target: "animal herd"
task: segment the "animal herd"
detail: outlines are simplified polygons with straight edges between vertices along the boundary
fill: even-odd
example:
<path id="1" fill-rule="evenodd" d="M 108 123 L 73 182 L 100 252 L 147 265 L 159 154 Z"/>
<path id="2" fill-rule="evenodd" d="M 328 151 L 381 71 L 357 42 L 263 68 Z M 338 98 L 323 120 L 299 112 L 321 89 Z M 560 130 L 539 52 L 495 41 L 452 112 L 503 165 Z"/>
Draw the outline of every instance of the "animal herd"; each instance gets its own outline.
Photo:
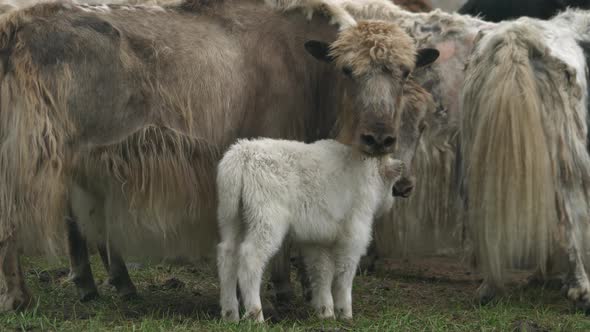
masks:
<path id="1" fill-rule="evenodd" d="M 303 274 L 311 305 L 321 318 L 352 318 L 352 282 L 362 255 L 458 247 L 485 277 L 476 296 L 485 304 L 503 292 L 509 268 L 530 268 L 547 278 L 552 261 L 566 261 L 564 285 L 568 299 L 579 309 L 590 313 L 590 259 L 590 155 L 589 110 L 590 12 L 581 0 L 549 8 L 534 5 L 519 7 L 518 12 L 502 12 L 471 0 L 457 14 L 428 9 L 428 1 L 415 6 L 401 1 L 412 13 L 388 0 L 48 0 L 5 3 L 0 18 L 0 278 L 5 285 L 0 295 L 0 311 L 25 309 L 33 302 L 19 261 L 20 252 L 69 253 L 71 277 L 83 302 L 99 295 L 89 261 L 89 246 L 97 246 L 111 283 L 124 298 L 137 292 L 125 266 L 124 255 L 161 258 L 217 256 L 222 319 L 239 320 L 238 291 L 245 310 L 243 317 L 264 321 L 260 293 L 263 271 L 269 265 L 277 298 L 292 296 L 289 259 L 293 254 L 304 258 Z"/>

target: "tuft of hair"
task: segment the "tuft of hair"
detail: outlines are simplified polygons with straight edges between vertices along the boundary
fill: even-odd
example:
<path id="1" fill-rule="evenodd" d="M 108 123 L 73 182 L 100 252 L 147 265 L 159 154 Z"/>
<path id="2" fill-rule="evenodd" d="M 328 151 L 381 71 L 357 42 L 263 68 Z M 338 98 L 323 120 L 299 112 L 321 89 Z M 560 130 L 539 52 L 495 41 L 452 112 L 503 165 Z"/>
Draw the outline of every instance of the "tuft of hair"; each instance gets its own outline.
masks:
<path id="1" fill-rule="evenodd" d="M 301 10 L 307 17 L 310 21 L 312 18 L 314 13 L 320 13 L 330 18 L 330 23 L 339 25 L 340 30 L 348 28 L 356 25 L 356 21 L 338 2 L 338 0 L 265 0 L 265 3 L 276 10 L 283 11 Z"/>
<path id="2" fill-rule="evenodd" d="M 190 252 L 193 258 L 210 254 L 216 243 L 215 202 L 215 167 L 220 157 L 220 150 L 205 141 L 178 133 L 170 129 L 155 127 L 147 127 L 116 145 L 100 148 L 82 159 L 76 174 L 77 191 L 98 192 L 103 193 L 86 199 L 92 203 L 86 203 L 74 197 L 74 208 L 83 232 L 92 241 L 109 240 L 121 253 L 157 257 L 185 255 Z M 103 188 L 92 188 L 97 182 L 104 176 Z M 90 211 L 102 211 L 103 217 L 94 217 Z M 102 196 L 103 201 L 93 202 L 98 197 Z"/>
<path id="3" fill-rule="evenodd" d="M 546 53 L 540 33 L 522 26 L 517 26 L 481 41 L 467 69 L 461 96 L 463 115 L 460 132 L 467 203 L 466 219 L 468 227 L 472 233 L 473 244 L 478 263 L 490 282 L 502 285 L 505 269 L 532 263 L 544 271 L 547 258 L 550 252 L 553 229 L 557 225 L 555 183 L 548 140 L 544 129 L 543 116 L 546 107 L 542 101 L 541 92 L 551 94 L 551 91 L 540 91 L 531 57 L 541 57 Z"/>
<path id="4" fill-rule="evenodd" d="M 330 54 L 335 60 L 336 64 L 339 68 L 350 67 L 355 76 L 361 76 L 371 72 L 378 68 L 388 67 L 394 64 L 404 66 L 411 71 L 415 68 L 416 47 L 413 39 L 398 26 L 392 23 L 378 20 L 368 20 L 364 21 L 359 21 L 357 25 L 344 30 L 340 32 L 337 40 L 331 44 Z"/>
<path id="5" fill-rule="evenodd" d="M 456 138 L 458 131 L 458 124 L 450 122 L 447 112 L 439 111 L 431 95 L 411 80 L 404 87 L 404 110 L 402 123 L 407 124 L 423 117 L 425 128 L 410 166 L 417 180 L 413 193 L 409 198 L 397 200 L 390 213 L 376 221 L 375 232 L 377 249 L 380 256 L 391 257 L 412 257 L 434 252 L 440 254 L 446 250 L 459 248 L 461 229 L 457 229 L 458 210 L 457 203 L 459 195 L 455 182 Z"/>

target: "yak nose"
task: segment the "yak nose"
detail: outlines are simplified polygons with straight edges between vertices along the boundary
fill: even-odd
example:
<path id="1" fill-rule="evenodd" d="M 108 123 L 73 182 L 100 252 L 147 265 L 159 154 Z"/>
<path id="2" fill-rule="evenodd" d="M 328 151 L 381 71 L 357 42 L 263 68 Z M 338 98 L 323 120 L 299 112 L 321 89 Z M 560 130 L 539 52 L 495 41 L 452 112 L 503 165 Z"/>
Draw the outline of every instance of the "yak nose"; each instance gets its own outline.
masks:
<path id="1" fill-rule="evenodd" d="M 371 133 L 366 133 L 361 135 L 361 141 L 364 146 L 372 150 L 378 150 L 389 149 L 393 147 L 397 139 L 393 136 L 388 134 L 380 134 L 382 135 Z"/>

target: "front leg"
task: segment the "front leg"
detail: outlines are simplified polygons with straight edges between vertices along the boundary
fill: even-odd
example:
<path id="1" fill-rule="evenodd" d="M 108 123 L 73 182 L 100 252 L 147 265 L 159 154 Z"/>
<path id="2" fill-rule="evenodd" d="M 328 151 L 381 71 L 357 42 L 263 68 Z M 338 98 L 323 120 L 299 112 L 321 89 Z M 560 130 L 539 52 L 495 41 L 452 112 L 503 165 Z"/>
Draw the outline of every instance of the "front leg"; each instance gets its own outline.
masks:
<path id="1" fill-rule="evenodd" d="M 301 250 L 310 280 L 311 296 L 311 303 L 319 318 L 325 319 L 335 317 L 334 310 L 334 304 L 331 291 L 331 287 L 335 268 L 333 260 L 329 252 L 323 248 L 311 245 L 304 245 Z"/>
<path id="2" fill-rule="evenodd" d="M 18 252 L 16 241 L 13 235 L 0 242 L 0 277 L 4 282 L 4 288 L 0 296 L 0 312 L 24 309 L 31 305 L 32 301 L 30 293 L 27 289 L 20 262 Z"/>
<path id="3" fill-rule="evenodd" d="M 353 319 L 352 308 L 352 291 L 353 281 L 358 265 L 360 258 L 364 251 L 356 247 L 347 247 L 349 246 L 339 248 L 333 252 L 335 263 L 335 274 L 332 289 L 337 318 L 342 319 Z"/>

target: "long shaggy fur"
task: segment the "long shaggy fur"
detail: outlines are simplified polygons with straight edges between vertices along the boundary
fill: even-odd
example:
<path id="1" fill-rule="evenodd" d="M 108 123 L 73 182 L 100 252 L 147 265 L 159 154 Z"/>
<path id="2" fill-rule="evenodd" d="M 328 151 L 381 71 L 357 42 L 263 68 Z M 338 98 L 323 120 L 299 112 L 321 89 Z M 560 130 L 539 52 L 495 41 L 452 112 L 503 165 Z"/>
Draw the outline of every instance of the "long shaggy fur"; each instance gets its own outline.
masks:
<path id="1" fill-rule="evenodd" d="M 215 224 L 207 221 L 213 219 L 216 202 L 214 178 L 216 162 L 221 156 L 217 148 L 203 141 L 186 136 L 169 129 L 149 127 L 135 134 L 121 144 L 99 149 L 83 160 L 76 180 L 86 188 L 92 188 L 98 184 L 103 184 L 103 188 L 95 188 L 97 192 L 106 193 L 104 199 L 90 204 L 75 204 L 88 208 L 75 211 L 83 228 L 83 232 L 93 241 L 109 240 L 117 250 L 130 254 L 147 254 L 151 256 L 168 255 L 179 255 L 192 252 L 195 258 L 200 254 L 210 252 L 216 242 Z M 103 220 L 92 220 L 91 211 L 102 211 Z M 190 233 L 204 235 L 198 241 L 185 235 Z M 148 246 L 144 245 L 146 241 L 152 243 Z M 132 238 L 127 234 L 135 234 Z"/>
<path id="2" fill-rule="evenodd" d="M 48 86 L 55 77 L 46 77 L 33 65 L 31 57 L 21 44 L 12 42 L 21 18 L 17 15 L 3 21 L 0 37 L 0 50 L 18 57 L 13 63 L 13 70 L 20 72 L 18 76 L 8 72 L 6 67 L 2 65 L 2 82 L 0 100 L 0 186 L 0 209 L 2 216 L 0 223 L 0 241 L 12 236 L 14 231 L 18 229 L 17 237 L 23 236 L 35 238 L 39 235 L 49 239 L 57 239 L 63 232 L 63 209 L 67 197 L 64 176 L 70 170 L 66 168 L 72 157 L 67 155 L 62 148 L 68 140 L 68 134 L 72 129 L 59 111 L 64 105 L 68 78 L 70 73 L 67 67 L 61 72 L 62 85 L 57 87 L 58 95 L 48 94 Z M 38 220 L 42 222 L 32 226 L 29 220 Z M 56 247 L 50 246 L 50 250 L 55 252 Z M 39 242 L 32 242 L 33 246 Z"/>
<path id="3" fill-rule="evenodd" d="M 542 269 L 549 253 L 557 218 L 555 211 L 555 167 L 550 149 L 552 136 L 545 131 L 550 125 L 544 115 L 550 112 L 554 116 L 563 116 L 568 110 L 561 107 L 549 110 L 550 104 L 544 102 L 542 95 L 556 95 L 538 82 L 533 65 L 536 57 L 548 57 L 546 48 L 538 42 L 543 38 L 534 31 L 521 26 L 508 29 L 487 43 L 488 47 L 473 57 L 463 88 L 462 98 L 463 120 L 461 124 L 461 138 L 467 201 L 467 224 L 472 233 L 478 264 L 492 282 L 504 280 L 503 270 L 531 261 Z"/>
<path id="4" fill-rule="evenodd" d="M 460 210 L 457 205 L 459 194 L 457 189 L 455 165 L 458 124 L 452 120 L 446 111 L 438 109 L 431 95 L 419 87 L 404 91 L 404 96 L 407 100 L 405 106 L 408 113 L 423 113 L 426 127 L 418 144 L 412 164 L 408 165 L 417 177 L 416 185 L 412 194 L 409 198 L 397 200 L 390 213 L 379 220 L 376 226 L 375 238 L 379 256 L 401 256 L 406 257 L 424 255 L 432 253 L 444 253 L 449 250 L 457 250 L 461 245 L 461 224 L 456 221 L 460 218 Z M 406 123 L 409 119 L 403 118 L 401 123 Z"/>

